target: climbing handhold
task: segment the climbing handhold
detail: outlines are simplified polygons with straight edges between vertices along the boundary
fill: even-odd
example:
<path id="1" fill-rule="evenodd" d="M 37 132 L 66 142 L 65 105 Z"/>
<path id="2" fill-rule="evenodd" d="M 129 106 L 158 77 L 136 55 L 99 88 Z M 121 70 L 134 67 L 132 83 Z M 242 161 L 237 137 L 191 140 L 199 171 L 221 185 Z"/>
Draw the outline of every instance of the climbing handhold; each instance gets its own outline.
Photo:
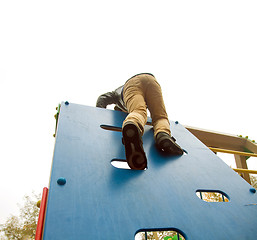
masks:
<path id="1" fill-rule="evenodd" d="M 66 183 L 66 179 L 62 177 L 58 179 L 57 182 L 59 185 L 65 185 Z"/>

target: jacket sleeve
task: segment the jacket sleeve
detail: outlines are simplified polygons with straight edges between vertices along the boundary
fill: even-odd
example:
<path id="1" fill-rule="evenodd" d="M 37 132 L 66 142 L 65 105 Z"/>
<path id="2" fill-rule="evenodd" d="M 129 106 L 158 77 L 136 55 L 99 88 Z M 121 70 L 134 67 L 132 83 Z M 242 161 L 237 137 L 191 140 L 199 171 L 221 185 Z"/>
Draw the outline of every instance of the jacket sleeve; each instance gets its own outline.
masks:
<path id="1" fill-rule="evenodd" d="M 117 95 L 115 91 L 111 92 L 108 92 L 99 96 L 97 100 L 96 107 L 105 108 L 108 106 L 106 105 L 115 104 L 117 103 Z"/>

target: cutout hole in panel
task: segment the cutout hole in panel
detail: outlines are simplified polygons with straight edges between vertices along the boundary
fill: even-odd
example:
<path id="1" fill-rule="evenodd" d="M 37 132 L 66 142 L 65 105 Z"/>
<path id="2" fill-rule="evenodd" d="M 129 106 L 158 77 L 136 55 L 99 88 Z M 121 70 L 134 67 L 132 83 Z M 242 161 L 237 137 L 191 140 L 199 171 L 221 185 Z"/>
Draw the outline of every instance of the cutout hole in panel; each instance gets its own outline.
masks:
<path id="1" fill-rule="evenodd" d="M 105 130 L 113 131 L 122 132 L 122 128 L 120 127 L 113 126 L 107 125 L 101 124 L 103 125 L 100 125 L 101 128 Z"/>
<path id="2" fill-rule="evenodd" d="M 221 191 L 217 190 L 197 190 L 196 193 L 197 196 L 202 200 L 206 202 L 229 202 L 230 199 L 228 195 Z"/>
<path id="3" fill-rule="evenodd" d="M 130 168 L 126 160 L 120 159 L 114 159 L 110 161 L 112 162 L 111 163 L 113 167 L 121 169 L 130 169 Z"/>
<path id="4" fill-rule="evenodd" d="M 126 160 L 122 159 L 112 159 L 111 161 L 111 165 L 116 168 L 121 169 L 127 169 L 131 170 L 131 169 L 128 164 Z M 146 170 L 146 169 L 147 168 L 143 169 Z"/>
<path id="5" fill-rule="evenodd" d="M 180 231 L 175 229 L 167 230 L 150 230 L 144 229 L 146 230 L 140 230 L 135 236 L 135 240 L 158 240 L 186 240 L 186 239 Z"/>

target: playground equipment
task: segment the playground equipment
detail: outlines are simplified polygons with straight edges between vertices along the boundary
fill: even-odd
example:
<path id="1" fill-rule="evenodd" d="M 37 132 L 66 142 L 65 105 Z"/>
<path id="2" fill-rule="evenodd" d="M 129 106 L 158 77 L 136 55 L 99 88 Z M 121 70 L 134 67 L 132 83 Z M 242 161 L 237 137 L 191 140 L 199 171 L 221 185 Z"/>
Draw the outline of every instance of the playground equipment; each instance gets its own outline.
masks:
<path id="1" fill-rule="evenodd" d="M 121 141 L 121 127 L 126 114 L 122 112 L 85 106 L 66 102 L 61 104 L 57 126 L 55 147 L 51 172 L 51 176 L 47 200 L 41 202 L 41 206 L 46 204 L 46 211 L 44 211 L 42 239 L 47 240 L 81 239 L 98 240 L 134 240 L 137 232 L 160 231 L 168 230 L 175 231 L 187 240 L 239 239 L 255 240 L 257 235 L 257 195 L 255 189 L 222 161 L 214 152 L 207 147 L 224 147 L 227 136 L 220 136 L 220 140 L 208 139 L 213 133 L 183 126 L 177 122 L 171 121 L 172 133 L 180 146 L 184 149 L 184 155 L 179 157 L 163 155 L 155 148 L 152 127 L 147 125 L 143 136 L 144 148 L 148 161 L 148 168 L 144 170 L 136 170 L 124 169 L 111 163 L 116 162 L 124 163 L 125 159 L 124 147 Z M 220 194 L 227 201 L 217 202 L 206 202 L 199 196 L 209 192 Z M 243 151 L 235 147 L 231 150 Z M 253 145 L 248 150 L 253 151 Z"/>
<path id="2" fill-rule="evenodd" d="M 242 136 L 237 136 L 205 130 L 200 129 L 191 127 L 186 127 L 188 130 L 215 153 L 219 152 L 233 154 L 235 158 L 237 168 L 233 170 L 242 174 L 240 175 L 250 184 L 250 178 L 249 173 L 257 174 L 257 170 L 248 170 L 247 163 L 247 159 L 250 157 L 257 157 L 257 144 L 255 144 L 255 141 L 250 141 L 247 137 L 243 138 Z"/>

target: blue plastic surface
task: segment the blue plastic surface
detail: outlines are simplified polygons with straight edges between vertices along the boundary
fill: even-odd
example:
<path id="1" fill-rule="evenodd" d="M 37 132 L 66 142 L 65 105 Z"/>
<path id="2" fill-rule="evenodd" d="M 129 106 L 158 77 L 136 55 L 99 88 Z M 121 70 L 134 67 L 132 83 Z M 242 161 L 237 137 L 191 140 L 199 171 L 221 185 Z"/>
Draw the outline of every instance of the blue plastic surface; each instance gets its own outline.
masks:
<path id="1" fill-rule="evenodd" d="M 62 240 L 67 239 L 86 240 L 133 240 L 138 231 L 144 229 L 177 229 L 183 233 L 187 240 L 211 240 L 215 239 L 224 240 L 230 239 L 237 240 L 255 240 L 257 236 L 257 194 L 249 191 L 251 186 L 240 177 L 219 158 L 179 123 L 171 122 L 171 130 L 178 143 L 188 153 L 180 157 L 172 157 L 162 156 L 155 148 L 151 126 L 146 126 L 143 138 L 144 146 L 148 161 L 148 169 L 141 171 L 115 168 L 110 162 L 114 159 L 125 159 L 125 152 L 121 140 L 121 132 L 105 130 L 99 126 L 104 125 L 121 127 L 126 114 L 121 112 L 73 104 L 61 103 L 51 175 L 44 233 L 44 240 Z M 229 198 L 230 202 L 209 203 L 197 198 L 196 191 L 214 191 L 225 193 Z M 66 184 L 62 186 L 57 184 L 57 180 L 62 177 L 66 179 Z"/>

